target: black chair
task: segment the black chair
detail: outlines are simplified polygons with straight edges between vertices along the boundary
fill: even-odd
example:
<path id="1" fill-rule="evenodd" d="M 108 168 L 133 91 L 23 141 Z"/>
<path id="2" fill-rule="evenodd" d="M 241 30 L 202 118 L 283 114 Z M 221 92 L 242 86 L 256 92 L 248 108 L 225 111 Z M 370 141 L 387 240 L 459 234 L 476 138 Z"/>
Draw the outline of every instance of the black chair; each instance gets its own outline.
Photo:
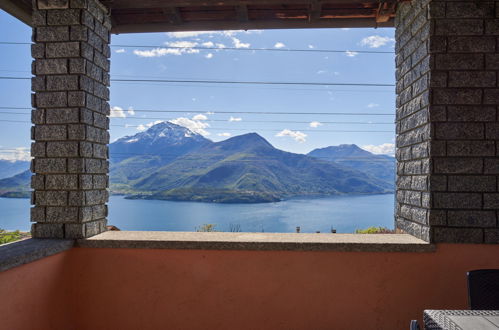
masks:
<path id="1" fill-rule="evenodd" d="M 481 270 L 474 270 L 467 273 L 468 291 L 469 305 L 471 310 L 499 310 L 499 269 L 485 269 Z"/>
<path id="2" fill-rule="evenodd" d="M 417 320 L 411 320 L 410 326 L 410 330 L 420 330 L 420 328 L 419 324 Z"/>

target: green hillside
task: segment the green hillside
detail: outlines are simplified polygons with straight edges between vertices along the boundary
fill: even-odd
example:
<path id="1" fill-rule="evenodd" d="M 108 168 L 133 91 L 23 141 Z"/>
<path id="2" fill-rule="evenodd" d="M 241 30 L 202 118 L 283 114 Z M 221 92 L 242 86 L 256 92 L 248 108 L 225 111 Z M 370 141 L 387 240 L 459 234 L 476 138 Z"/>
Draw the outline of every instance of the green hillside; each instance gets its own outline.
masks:
<path id="1" fill-rule="evenodd" d="M 262 199 L 271 201 L 295 196 L 344 194 L 353 193 L 385 193 L 390 191 L 390 185 L 383 181 L 367 175 L 359 171 L 303 155 L 286 152 L 276 149 L 259 135 L 251 133 L 209 145 L 183 156 L 147 175 L 132 181 L 127 185 L 128 191 L 148 192 L 149 198 L 180 200 L 199 200 L 208 201 L 212 200 L 210 193 L 217 196 L 216 201 L 230 200 L 235 196 L 255 196 L 256 201 Z M 143 193 L 140 198 L 145 198 Z"/>

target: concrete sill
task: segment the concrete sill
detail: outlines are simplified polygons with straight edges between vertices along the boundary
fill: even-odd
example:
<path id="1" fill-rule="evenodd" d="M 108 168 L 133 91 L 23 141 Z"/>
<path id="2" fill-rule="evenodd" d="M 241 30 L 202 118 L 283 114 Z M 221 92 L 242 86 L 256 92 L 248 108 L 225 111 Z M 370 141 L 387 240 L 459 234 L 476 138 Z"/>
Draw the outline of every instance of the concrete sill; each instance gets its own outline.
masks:
<path id="1" fill-rule="evenodd" d="M 177 232 L 143 231 L 109 231 L 87 239 L 78 240 L 76 246 L 87 248 L 127 248 L 150 249 L 195 249 L 218 250 L 272 250 L 295 251 L 329 251 L 352 252 L 431 252 L 435 251 L 435 246 L 410 235 L 404 234 L 333 234 L 257 233 Z"/>
<path id="2" fill-rule="evenodd" d="M 68 250 L 74 247 L 93 248 L 125 248 L 148 249 L 184 249 L 219 250 L 257 250 L 266 251 L 270 250 L 293 251 L 327 251 L 350 252 L 431 252 L 435 251 L 435 246 L 407 234 L 343 234 L 245 233 L 214 233 L 143 231 L 109 231 L 87 239 L 76 240 L 52 239 L 29 239 L 11 243 L 0 246 L 0 272 Z"/>
<path id="3" fill-rule="evenodd" d="M 4 245 L 0 245 L 0 272 L 5 271 L 11 268 L 35 261 L 70 249 L 74 246 L 74 240 L 54 239 L 29 239 L 10 243 Z"/>

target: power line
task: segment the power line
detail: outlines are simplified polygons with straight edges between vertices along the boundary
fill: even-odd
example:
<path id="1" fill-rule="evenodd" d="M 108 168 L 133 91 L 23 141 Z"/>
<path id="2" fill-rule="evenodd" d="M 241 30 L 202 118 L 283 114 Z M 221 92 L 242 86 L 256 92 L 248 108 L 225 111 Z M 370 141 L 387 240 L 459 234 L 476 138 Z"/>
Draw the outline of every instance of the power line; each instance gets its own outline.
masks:
<path id="1" fill-rule="evenodd" d="M 310 121 L 290 121 L 268 120 L 244 120 L 239 123 L 283 123 L 304 124 L 310 124 Z M 376 125 L 394 125 L 394 122 L 338 122 L 322 121 L 318 124 L 357 124 Z M 137 117 L 124 117 L 126 118 L 118 117 L 112 117 L 110 118 L 123 119 L 146 120 L 164 120 L 168 121 L 176 119 L 174 118 L 159 118 L 149 117 L 145 118 Z M 230 120 L 223 120 L 209 119 L 202 122 L 231 122 Z M 234 123 L 238 123 L 238 121 L 231 121 Z"/>
<path id="2" fill-rule="evenodd" d="M 347 132 L 351 133 L 393 133 L 393 130 L 387 130 L 383 131 L 377 130 L 319 130 L 301 129 L 298 131 L 315 132 L 320 132 L 343 133 Z M 262 131 L 277 132 L 281 132 L 283 129 L 271 129 L 249 128 L 244 129 L 232 128 L 205 127 L 204 129 L 219 130 L 225 131 L 229 130 L 232 131 L 242 131 L 255 130 Z M 138 127 L 142 127 L 144 125 L 110 125 L 111 127 L 134 128 Z M 0 120 L 0 122 L 21 123 L 27 123 L 31 124 L 31 121 L 4 120 Z"/>
<path id="3" fill-rule="evenodd" d="M 192 50 L 227 51 L 260 51 L 283 52 L 317 53 L 345 53 L 370 54 L 394 54 L 394 51 L 383 51 L 361 50 L 342 50 L 320 49 L 303 49 L 281 48 L 249 48 L 225 47 L 213 47 L 191 46 L 193 47 L 185 46 L 156 45 L 125 45 L 117 44 L 115 45 L 110 45 L 111 47 L 120 48 L 157 48 L 170 49 L 187 50 L 194 49 Z M 0 41 L 0 45 L 32 45 L 32 43 L 24 42 L 18 42 Z"/>
<path id="4" fill-rule="evenodd" d="M 201 157 L 192 155 L 186 156 L 166 156 L 158 154 L 133 154 L 128 156 L 127 155 L 110 157 L 110 161 L 117 160 L 118 162 L 126 159 L 135 158 L 135 156 L 144 156 L 159 157 L 163 159 L 167 159 L 185 161 L 198 162 Z M 367 161 L 370 163 L 387 163 L 394 164 L 396 160 L 384 159 L 374 159 L 370 158 L 360 159 L 351 159 L 345 158 L 332 161 L 311 156 L 307 157 L 313 158 L 320 161 L 333 162 L 339 164 L 346 161 Z M 225 158 L 215 159 L 211 158 L 210 160 L 227 162 L 257 162 L 263 160 L 282 160 L 282 158 L 276 157 L 265 156 L 263 157 L 258 157 L 246 159 L 234 159 L 228 160 Z M 294 154 L 301 156 L 308 156 L 305 154 Z M 215 157 L 219 155 L 214 155 Z M 166 166 L 169 164 L 165 164 Z"/>
<path id="5" fill-rule="evenodd" d="M 346 122 L 336 121 L 332 122 L 328 121 L 321 121 L 318 125 L 325 124 L 355 124 L 378 125 L 394 125 L 394 122 Z M 310 121 L 296 121 L 274 120 L 245 120 L 240 122 L 249 123 L 287 123 L 306 124 L 310 124 Z M 169 121 L 177 119 L 175 118 L 153 117 L 132 117 L 128 116 L 126 117 L 109 117 L 112 119 L 121 119 L 126 120 L 130 119 L 135 120 L 162 120 Z M 15 115 L 32 115 L 29 113 L 9 112 L 1 111 L 0 110 L 0 114 Z M 222 119 L 208 119 L 202 121 L 206 122 L 231 122 L 230 120 Z M 231 121 L 237 123 L 240 121 Z"/>
<path id="6" fill-rule="evenodd" d="M 319 92 L 332 92 L 337 93 L 341 92 L 350 93 L 389 93 L 394 94 L 394 90 L 372 90 L 360 89 L 356 90 L 352 89 L 333 89 L 329 88 L 325 89 L 317 88 L 303 88 L 281 87 L 261 87 L 251 86 L 251 88 L 256 89 L 260 89 L 268 91 L 271 90 L 282 90 L 295 92 L 296 91 Z M 140 83 L 134 82 L 125 82 L 115 81 L 114 84 L 127 85 L 154 86 L 156 86 L 161 83 L 141 82 Z M 232 86 L 216 85 L 218 86 L 197 85 L 196 88 L 214 88 L 218 89 L 222 88 L 226 89 L 228 88 L 232 89 L 237 88 L 244 88 L 247 90 L 248 86 L 237 86 L 239 85 Z M 175 84 L 169 84 L 168 87 L 187 87 L 192 88 L 193 86 L 189 85 Z"/>
<path id="7" fill-rule="evenodd" d="M 331 130 L 309 129 L 294 129 L 303 132 L 338 132 L 361 133 L 365 133 L 369 132 L 376 133 L 393 133 L 394 130 L 354 130 Z M 256 130 L 260 131 L 277 132 L 281 132 L 283 129 L 271 129 L 249 128 L 244 129 L 240 128 L 227 128 L 209 127 L 205 127 L 206 130 L 211 129 L 216 130 L 241 131 Z M 134 127 L 141 127 L 144 125 L 109 125 L 115 127 L 123 127 L 127 128 Z"/>
<path id="8" fill-rule="evenodd" d="M 207 114 L 245 114 L 268 115 L 330 115 L 353 116 L 394 116 L 394 113 L 386 113 L 354 112 L 350 113 L 346 112 L 279 112 L 257 111 L 221 111 L 199 110 L 174 110 L 152 109 L 133 109 L 134 112 L 140 112 L 163 113 L 168 113 Z M 30 110 L 33 108 L 25 107 L 10 107 L 0 106 L 0 109 L 9 110 L 9 109 L 18 110 Z M 143 118 L 146 119 L 152 119 L 150 118 Z"/>
<path id="9" fill-rule="evenodd" d="M 358 89 L 351 89 L 311 88 L 306 88 L 274 87 L 272 88 L 268 87 L 262 88 L 260 89 L 269 90 L 279 90 L 296 91 L 325 92 L 329 92 L 366 93 L 394 93 L 394 90 L 380 90 Z M 126 77 L 149 78 L 166 78 L 163 76 L 134 75 L 116 74 L 111 74 L 111 77 Z M 157 83 L 145 83 L 123 82 L 116 82 L 117 84 L 130 85 L 139 85 L 146 86 L 157 85 Z M 236 86 L 206 86 L 200 85 L 196 88 L 246 88 L 248 87 Z M 31 71 L 9 70 L 0 70 L 0 72 L 31 73 Z M 169 84 L 169 86 L 180 87 L 188 87 L 192 88 L 192 85 L 173 84 Z M 196 78 L 188 78 L 191 79 L 198 79 Z M 258 88 L 257 86 L 252 88 Z"/>
<path id="10" fill-rule="evenodd" d="M 0 111 L 0 114 L 16 115 L 31 115 L 30 113 L 26 113 L 12 112 L 4 111 Z"/>
<path id="11" fill-rule="evenodd" d="M 143 82 L 166 83 L 191 83 L 214 84 L 227 84 L 250 85 L 295 85 L 318 86 L 349 86 L 372 87 L 394 87 L 394 84 L 368 83 L 334 83 L 312 82 L 281 82 L 259 81 L 236 81 L 202 80 L 180 80 L 158 79 L 111 79 L 111 81 L 116 82 Z"/>
<path id="12" fill-rule="evenodd" d="M 0 41 L 0 44 L 7 45 L 31 45 L 34 43 L 22 42 L 14 42 L 4 41 Z"/>
<path id="13" fill-rule="evenodd" d="M 395 51 L 380 51 L 358 50 L 343 50 L 321 49 L 303 49 L 281 48 L 247 48 L 225 47 L 205 47 L 195 46 L 191 47 L 185 46 L 154 45 L 153 45 L 111 45 L 111 47 L 122 48 L 155 48 L 174 49 L 185 50 L 183 49 L 205 50 L 216 51 L 220 50 L 233 51 L 260 51 L 283 52 L 290 52 L 313 53 L 344 53 L 373 54 L 395 54 Z"/>
<path id="14" fill-rule="evenodd" d="M 0 79 L 5 80 L 31 80 L 31 78 L 27 77 L 9 77 L 4 76 L 0 77 Z"/>
<path id="15" fill-rule="evenodd" d="M 109 79 L 113 82 L 137 82 L 168 83 L 184 83 L 207 84 L 225 84 L 248 85 L 286 85 L 293 86 L 297 85 L 312 86 L 347 86 L 370 87 L 394 87 L 396 84 L 368 83 L 337 83 L 315 82 L 282 82 L 260 81 L 247 81 L 201 80 L 188 80 L 166 79 Z M 28 77 L 16 77 L 0 76 L 0 79 L 5 80 L 32 80 Z"/>
<path id="16" fill-rule="evenodd" d="M 11 120 L 0 120 L 0 122 L 4 122 L 19 123 L 32 123 L 28 121 L 23 121 Z"/>
<path id="17" fill-rule="evenodd" d="M 356 112 L 358 113 L 336 112 L 271 112 L 253 111 L 255 112 L 247 111 L 213 111 L 214 114 L 246 114 L 269 115 L 332 115 L 355 116 L 359 115 L 366 116 L 393 116 L 396 114 L 390 113 L 364 113 Z M 211 111 L 201 111 L 195 110 L 191 111 L 181 110 L 165 110 L 143 109 L 134 109 L 135 112 L 169 113 L 188 113 L 192 114 L 195 113 L 199 113 L 204 114 Z"/>

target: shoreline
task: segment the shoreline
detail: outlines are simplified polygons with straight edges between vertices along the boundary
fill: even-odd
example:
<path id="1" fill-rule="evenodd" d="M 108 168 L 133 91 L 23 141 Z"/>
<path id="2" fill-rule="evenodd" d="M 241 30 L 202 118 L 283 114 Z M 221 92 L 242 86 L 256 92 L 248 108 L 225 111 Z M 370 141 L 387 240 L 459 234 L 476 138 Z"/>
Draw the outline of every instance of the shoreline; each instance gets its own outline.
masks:
<path id="1" fill-rule="evenodd" d="M 347 197 L 385 195 L 394 194 L 394 191 L 387 191 L 389 192 L 366 193 L 352 193 L 324 194 L 297 195 L 288 197 L 281 197 L 275 200 L 247 202 L 233 201 L 226 202 L 202 200 L 189 199 L 161 198 L 152 198 L 152 196 L 146 195 L 130 195 L 122 193 L 110 193 L 110 197 L 123 197 L 123 199 L 132 200 L 150 200 L 174 202 L 187 202 L 211 204 L 261 204 L 278 203 L 293 200 L 302 200 L 325 199 L 333 197 Z M 0 195 L 0 198 L 11 199 L 30 199 L 30 196 L 16 196 Z"/>

